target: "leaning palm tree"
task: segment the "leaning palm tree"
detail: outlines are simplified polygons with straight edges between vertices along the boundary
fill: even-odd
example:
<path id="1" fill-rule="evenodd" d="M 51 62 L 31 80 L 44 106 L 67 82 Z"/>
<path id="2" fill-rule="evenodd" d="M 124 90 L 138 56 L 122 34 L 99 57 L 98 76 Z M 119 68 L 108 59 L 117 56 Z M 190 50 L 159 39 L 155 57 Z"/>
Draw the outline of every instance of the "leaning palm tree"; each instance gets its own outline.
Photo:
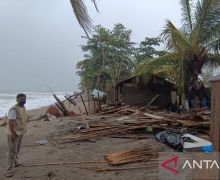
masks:
<path id="1" fill-rule="evenodd" d="M 74 13 L 81 27 L 82 27 L 88 37 L 88 33 L 92 32 L 91 31 L 91 29 L 92 25 L 90 16 L 88 14 L 87 8 L 83 0 L 70 0 L 73 10 Z M 96 0 L 91 0 L 95 7 L 98 12 L 98 8 L 97 5 Z"/>
<path id="2" fill-rule="evenodd" d="M 203 86 L 199 76 L 202 72 L 202 68 L 209 66 L 215 66 L 220 65 L 220 57 L 219 53 L 220 47 L 220 0 L 181 0 L 182 14 L 182 21 L 183 23 L 182 28 L 178 29 L 172 22 L 168 20 L 163 31 L 162 32 L 161 37 L 166 46 L 168 53 L 165 55 L 155 59 L 147 60 L 137 68 L 136 73 L 137 74 L 155 73 L 164 76 L 173 81 L 178 85 L 182 95 L 187 94 L 188 90 L 192 88 L 198 90 Z"/>

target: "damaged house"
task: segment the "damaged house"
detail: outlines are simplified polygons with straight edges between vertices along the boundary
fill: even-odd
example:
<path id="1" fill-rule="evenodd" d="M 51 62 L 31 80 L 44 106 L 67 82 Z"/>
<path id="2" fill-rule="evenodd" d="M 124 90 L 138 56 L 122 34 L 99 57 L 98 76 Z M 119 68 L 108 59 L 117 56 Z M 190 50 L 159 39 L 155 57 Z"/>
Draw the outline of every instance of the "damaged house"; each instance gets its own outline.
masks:
<path id="1" fill-rule="evenodd" d="M 154 101 L 149 105 L 153 106 L 157 106 L 159 108 L 167 108 L 172 104 L 178 103 L 177 92 L 176 85 L 171 82 L 155 75 L 151 75 L 147 80 L 145 78 L 141 77 L 134 76 L 132 77 L 119 82 L 116 87 L 116 101 L 119 103 L 124 103 L 127 105 L 148 105 L 154 98 Z"/>

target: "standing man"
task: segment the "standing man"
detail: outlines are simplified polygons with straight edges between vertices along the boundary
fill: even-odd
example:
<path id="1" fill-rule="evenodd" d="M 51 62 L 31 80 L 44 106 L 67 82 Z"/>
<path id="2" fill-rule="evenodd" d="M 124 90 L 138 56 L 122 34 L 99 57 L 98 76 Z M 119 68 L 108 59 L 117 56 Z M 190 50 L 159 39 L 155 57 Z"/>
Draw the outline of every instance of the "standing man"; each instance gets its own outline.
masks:
<path id="1" fill-rule="evenodd" d="M 17 167 L 21 165 L 18 161 L 18 154 L 20 150 L 21 146 L 22 138 L 23 136 L 26 132 L 26 128 L 27 116 L 25 106 L 24 106 L 26 102 L 26 95 L 24 94 L 18 94 L 16 100 L 17 100 L 17 104 L 15 105 L 9 110 L 8 115 L 8 120 L 6 130 L 8 141 L 8 148 L 9 146 L 8 154 L 8 166 L 6 176 L 9 177 L 13 176 L 14 174 L 14 167 Z"/>

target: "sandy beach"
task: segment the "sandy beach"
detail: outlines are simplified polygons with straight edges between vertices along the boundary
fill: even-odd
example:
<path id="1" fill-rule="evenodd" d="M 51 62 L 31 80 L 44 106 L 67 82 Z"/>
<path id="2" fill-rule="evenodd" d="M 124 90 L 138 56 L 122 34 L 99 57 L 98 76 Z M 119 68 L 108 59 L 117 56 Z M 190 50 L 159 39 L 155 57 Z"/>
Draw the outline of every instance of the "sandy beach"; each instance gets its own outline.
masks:
<path id="1" fill-rule="evenodd" d="M 20 153 L 20 157 L 25 166 L 44 163 L 61 163 L 61 165 L 52 165 L 29 167 L 20 167 L 16 168 L 14 177 L 9 178 L 12 180 L 22 180 L 26 179 L 31 180 L 46 180 L 50 179 L 57 180 L 72 180 L 70 179 L 85 180 L 97 179 L 104 180 L 124 180 L 122 179 L 133 180 L 157 179 L 158 175 L 158 168 L 128 170 L 124 171 L 104 172 L 96 172 L 93 168 L 111 168 L 107 163 L 99 162 L 100 161 L 104 161 L 104 156 L 109 153 L 126 149 L 130 149 L 145 145 L 152 145 L 156 148 L 166 148 L 166 146 L 157 142 L 154 138 L 152 134 L 146 134 L 146 139 L 139 140 L 135 139 L 128 139 L 104 137 L 92 142 L 76 142 L 63 144 L 55 143 L 51 141 L 54 137 L 59 138 L 59 137 L 71 135 L 73 130 L 81 123 L 79 115 L 74 117 L 65 117 L 58 118 L 54 121 L 41 121 L 43 120 L 32 121 L 28 123 L 28 131 L 23 140 L 22 148 Z M 6 136 L 4 131 L 4 127 L 0 127 L 0 169 L 1 175 L 0 180 L 7 179 L 4 175 L 7 164 L 6 156 L 7 154 L 7 145 Z M 45 113 L 46 108 L 41 108 L 28 112 L 36 117 Z M 145 166 L 153 162 L 143 162 L 120 166 L 118 167 L 126 167 Z M 71 162 L 94 161 L 98 161 L 98 163 L 90 163 L 67 165 L 62 165 L 62 162 Z M 36 141 L 47 139 L 50 143 L 43 145 L 36 144 Z M 110 117 L 100 117 L 100 120 L 104 121 Z M 157 162 L 154 162 L 157 167 Z"/>

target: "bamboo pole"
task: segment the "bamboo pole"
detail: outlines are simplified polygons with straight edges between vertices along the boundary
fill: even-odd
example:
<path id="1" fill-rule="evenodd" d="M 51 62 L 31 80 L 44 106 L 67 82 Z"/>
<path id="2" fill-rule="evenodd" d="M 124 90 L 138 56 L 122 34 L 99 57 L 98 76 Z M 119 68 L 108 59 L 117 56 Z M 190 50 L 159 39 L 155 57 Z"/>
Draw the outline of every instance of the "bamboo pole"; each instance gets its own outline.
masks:
<path id="1" fill-rule="evenodd" d="M 134 169 L 153 168 L 158 167 L 158 165 L 150 165 L 146 166 L 140 166 L 134 167 L 120 168 L 113 168 L 109 169 L 95 168 L 96 169 L 90 168 L 86 168 L 84 169 L 94 170 L 98 172 L 103 172 L 118 171 L 130 170 Z"/>
<path id="2" fill-rule="evenodd" d="M 77 162 L 62 162 L 48 163 L 34 164 L 27 165 L 23 165 L 23 167 L 32 167 L 43 166 L 58 165 L 62 165 L 77 164 L 82 164 L 97 163 L 108 163 L 105 161 L 77 161 L 79 162 L 75 161 Z"/>

